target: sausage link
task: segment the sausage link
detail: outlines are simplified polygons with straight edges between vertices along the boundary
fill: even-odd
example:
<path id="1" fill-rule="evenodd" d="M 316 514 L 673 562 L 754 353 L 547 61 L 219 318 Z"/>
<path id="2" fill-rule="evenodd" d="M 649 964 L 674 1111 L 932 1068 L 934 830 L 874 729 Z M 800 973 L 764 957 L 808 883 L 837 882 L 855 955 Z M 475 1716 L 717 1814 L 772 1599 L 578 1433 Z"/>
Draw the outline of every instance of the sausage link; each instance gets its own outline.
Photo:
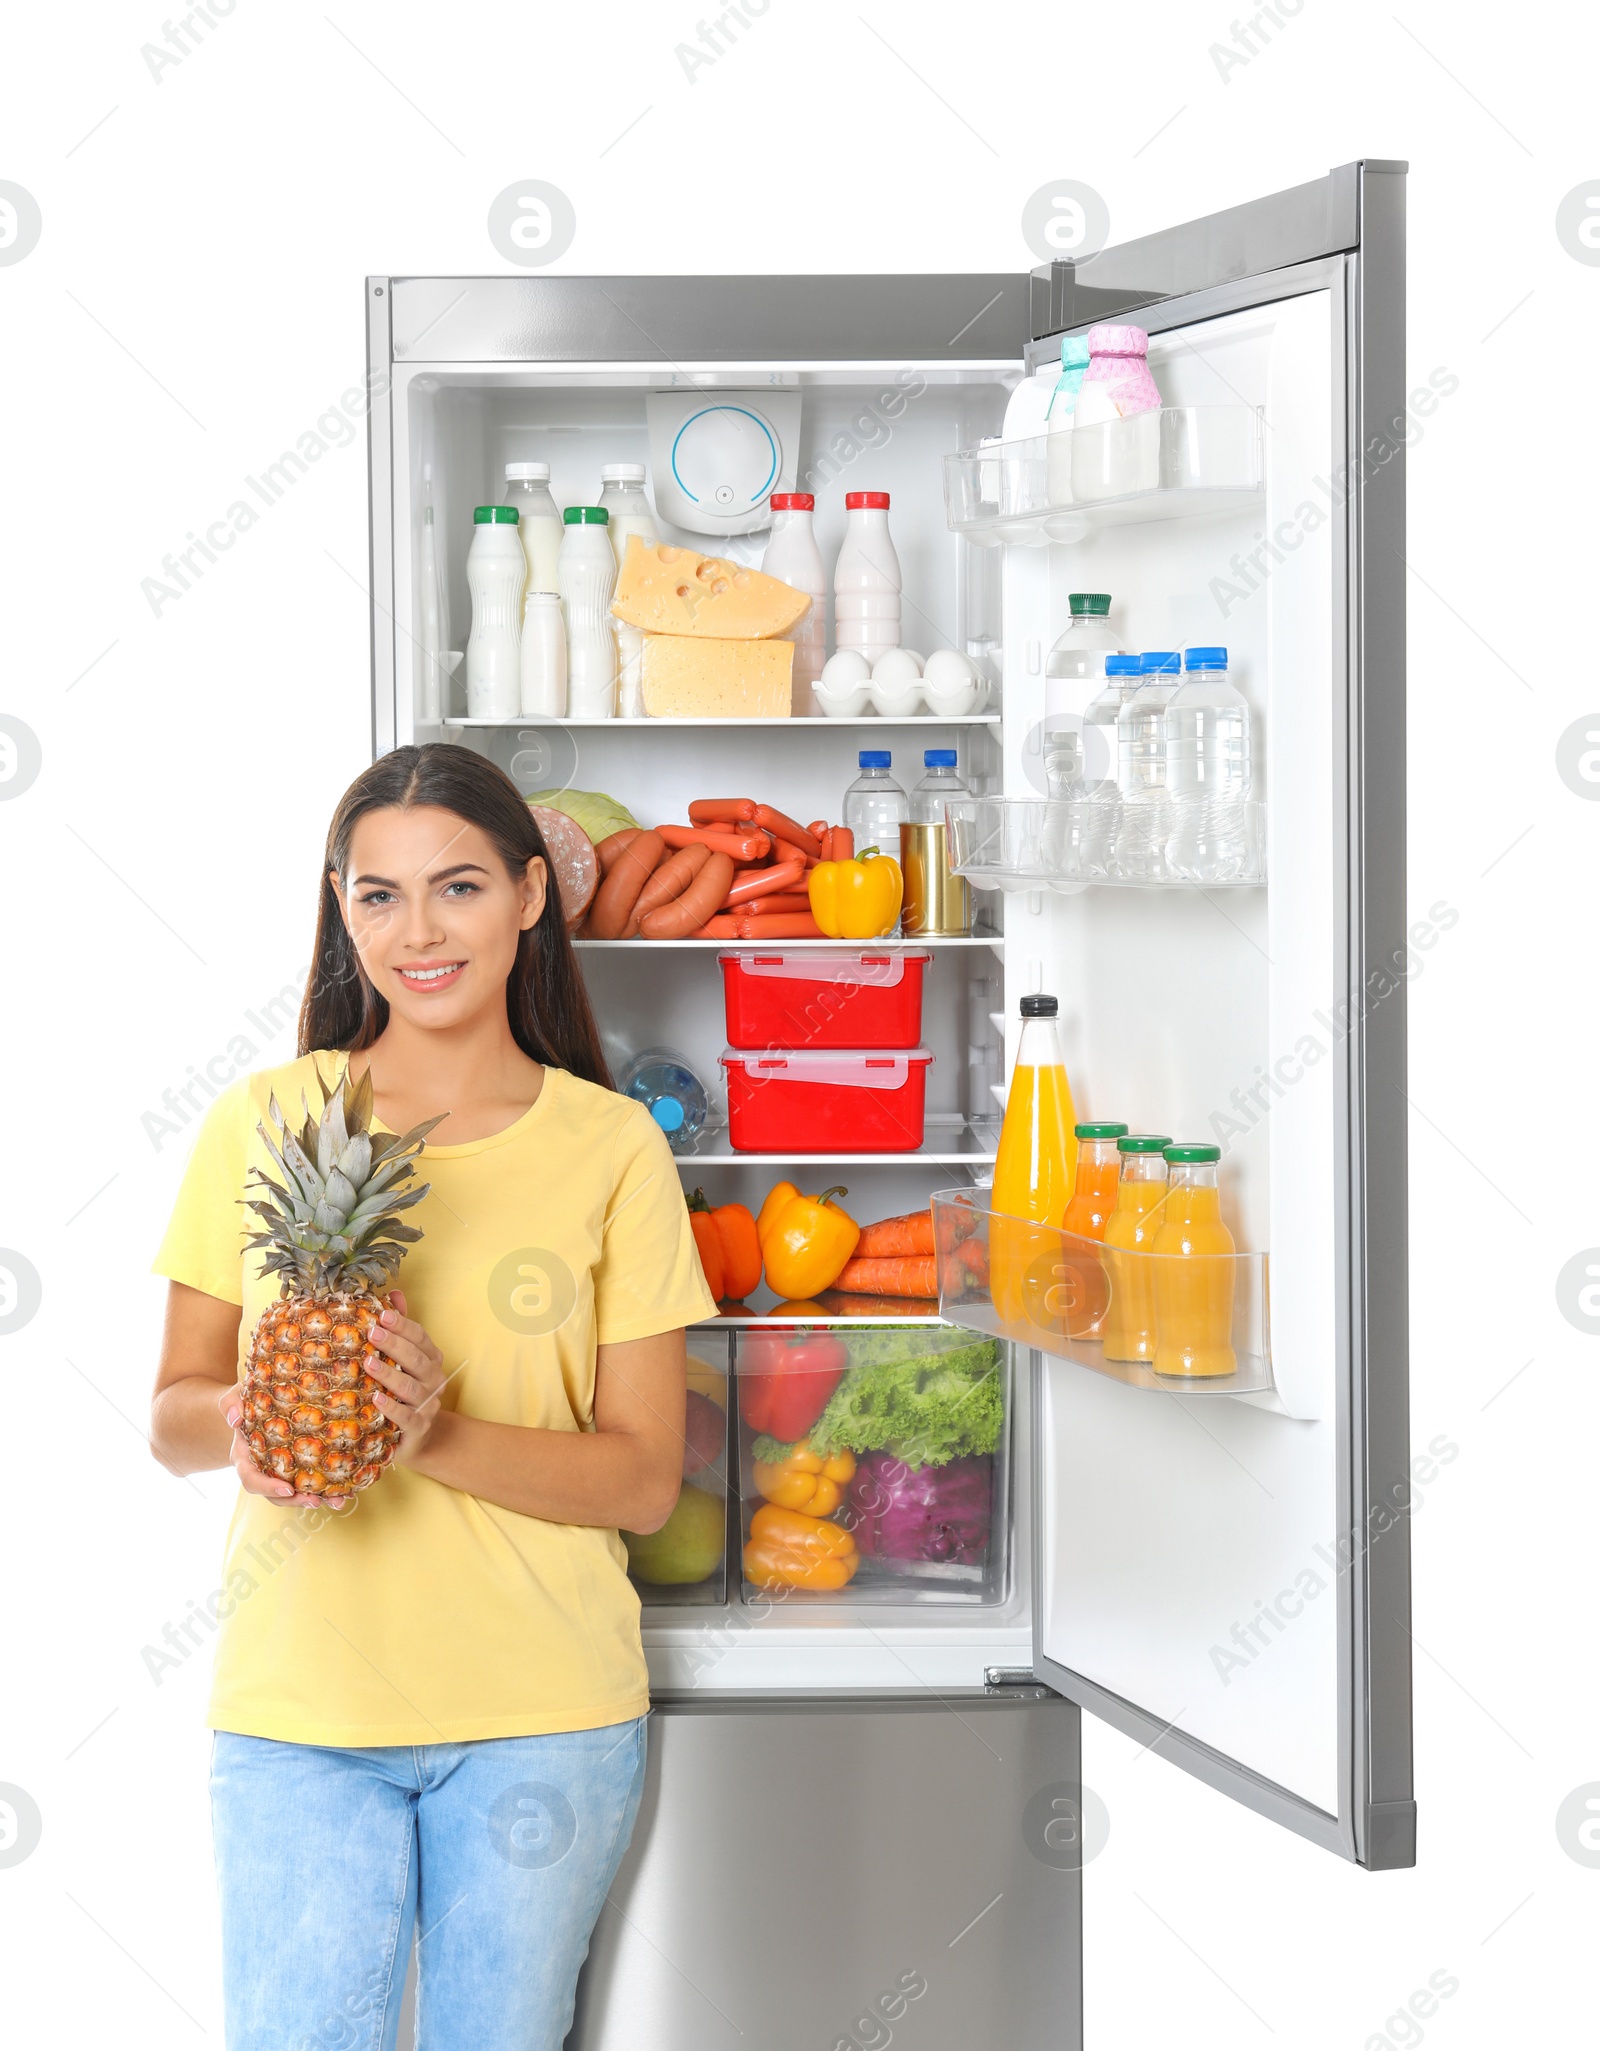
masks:
<path id="1" fill-rule="evenodd" d="M 595 938 L 605 939 L 631 937 L 628 932 L 636 902 L 651 874 L 666 855 L 665 845 L 658 833 L 642 830 L 638 837 L 614 858 L 611 870 L 602 883 L 590 908 L 589 929 Z"/>
<path id="2" fill-rule="evenodd" d="M 646 939 L 673 939 L 689 937 L 697 933 L 716 912 L 732 880 L 734 864 L 729 854 L 713 850 L 695 878 L 677 899 L 648 913 L 640 922 L 640 932 Z"/>
<path id="3" fill-rule="evenodd" d="M 772 840 L 765 832 L 753 826 L 746 832 L 708 827 L 667 824 L 655 829 L 667 848 L 679 849 L 692 844 L 702 844 L 744 862 L 753 862 L 766 858 L 771 852 Z"/>
<path id="4" fill-rule="evenodd" d="M 650 876 L 633 908 L 633 917 L 639 921 L 650 911 L 677 898 L 694 878 L 710 856 L 711 850 L 697 843 L 671 855 Z"/>
<path id="5" fill-rule="evenodd" d="M 616 832 L 596 844 L 596 854 L 599 859 L 602 878 L 608 875 L 618 856 L 630 845 L 640 837 L 643 828 L 634 827 Z"/>
<path id="6" fill-rule="evenodd" d="M 688 808 L 689 821 L 695 825 L 714 825 L 722 823 L 738 826 L 757 819 L 758 807 L 754 801 L 746 799 L 693 800 Z"/>
<path id="7" fill-rule="evenodd" d="M 808 829 L 774 808 L 762 805 L 756 808 L 755 821 L 778 839 L 799 848 L 804 854 L 819 855 L 819 845 Z"/>

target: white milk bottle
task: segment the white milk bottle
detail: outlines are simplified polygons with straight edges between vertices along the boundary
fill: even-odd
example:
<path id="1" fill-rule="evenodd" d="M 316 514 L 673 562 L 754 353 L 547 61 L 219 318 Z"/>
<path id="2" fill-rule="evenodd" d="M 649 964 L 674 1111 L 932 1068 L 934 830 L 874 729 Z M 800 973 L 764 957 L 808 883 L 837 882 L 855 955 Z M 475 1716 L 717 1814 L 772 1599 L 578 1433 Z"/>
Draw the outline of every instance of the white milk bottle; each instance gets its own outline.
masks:
<path id="1" fill-rule="evenodd" d="M 871 663 L 901 644 L 901 569 L 888 529 L 889 493 L 863 490 L 846 494 L 846 532 L 834 569 L 835 650 L 855 650 Z"/>
<path id="2" fill-rule="evenodd" d="M 644 491 L 645 465 L 620 463 L 602 466 L 600 504 L 608 515 L 608 531 L 616 564 L 620 572 L 630 537 L 637 535 L 644 545 L 654 545 L 660 538 Z M 643 640 L 640 630 L 624 622 L 612 621 L 618 652 L 617 716 L 628 718 L 644 717 L 640 674 Z"/>
<path id="3" fill-rule="evenodd" d="M 560 598 L 555 592 L 529 591 L 526 596 L 520 648 L 520 711 L 522 716 L 565 717 L 567 709 L 567 645 Z"/>
<path id="4" fill-rule="evenodd" d="M 608 512 L 601 506 L 566 507 L 558 577 L 567 637 L 567 716 L 574 719 L 601 719 L 615 716 L 617 645 L 609 609 L 616 582 L 616 565 L 607 531 Z"/>
<path id="5" fill-rule="evenodd" d="M 825 710 L 811 691 L 826 661 L 826 571 L 813 531 L 814 496 L 808 493 L 789 492 L 772 494 L 773 527 L 761 564 L 762 571 L 811 596 L 811 609 L 786 637 L 795 643 L 792 675 L 795 692 L 795 713 L 801 716 L 822 716 Z"/>
<path id="6" fill-rule="evenodd" d="M 469 719 L 516 719 L 520 710 L 520 620 L 527 570 L 514 506 L 494 505 L 474 509 L 474 534 L 466 564 L 472 616 L 466 653 L 467 711 Z"/>
<path id="7" fill-rule="evenodd" d="M 523 462 L 506 464 L 504 502 L 517 509 L 519 533 L 528 567 L 527 591 L 556 592 L 557 562 L 563 533 L 561 514 L 549 490 L 550 465 L 543 462 Z"/>

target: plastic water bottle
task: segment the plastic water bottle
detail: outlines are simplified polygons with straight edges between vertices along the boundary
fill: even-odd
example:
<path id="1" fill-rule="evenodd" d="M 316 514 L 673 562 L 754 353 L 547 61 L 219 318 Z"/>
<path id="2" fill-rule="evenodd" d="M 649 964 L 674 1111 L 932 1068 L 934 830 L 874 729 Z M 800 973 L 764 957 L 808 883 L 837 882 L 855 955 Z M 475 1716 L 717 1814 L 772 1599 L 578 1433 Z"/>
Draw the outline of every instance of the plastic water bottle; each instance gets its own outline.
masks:
<path id="1" fill-rule="evenodd" d="M 1165 845 L 1168 831 L 1168 794 L 1166 784 L 1166 711 L 1180 678 L 1180 656 L 1174 651 L 1146 651 L 1140 658 L 1140 681 L 1118 713 L 1118 780 L 1121 814 L 1113 851 L 1113 873 L 1124 880 L 1139 882 L 1167 881 Z"/>
<path id="2" fill-rule="evenodd" d="M 861 774 L 846 790 L 843 801 L 843 822 L 852 832 L 856 856 L 873 846 L 883 855 L 899 858 L 901 826 L 909 822 L 910 810 L 906 791 L 891 777 L 892 757 L 890 751 L 862 750 L 857 757 Z"/>
<path id="3" fill-rule="evenodd" d="M 692 1152 L 708 1115 L 709 1101 L 706 1087 L 685 1057 L 670 1048 L 654 1047 L 642 1052 L 627 1065 L 619 1081 L 619 1092 L 645 1105 L 675 1153 Z"/>
<path id="4" fill-rule="evenodd" d="M 1194 883 L 1222 883 L 1248 876 L 1254 868 L 1248 803 L 1252 780 L 1250 708 L 1228 677 L 1227 649 L 1217 646 L 1190 648 L 1185 659 L 1185 679 L 1166 707 L 1167 782 L 1172 806 L 1165 854 L 1172 875 Z"/>
<path id="5" fill-rule="evenodd" d="M 1137 688 L 1142 674 L 1140 657 L 1115 652 L 1104 657 L 1105 681 L 1084 714 L 1082 737 L 1083 771 L 1081 790 L 1075 794 L 1066 826 L 1069 854 L 1065 872 L 1085 880 L 1103 880 L 1112 873 L 1113 854 L 1121 822 L 1122 807 L 1118 779 L 1119 744 L 1118 723 L 1122 709 Z"/>
<path id="6" fill-rule="evenodd" d="M 1069 595 L 1070 625 L 1051 647 L 1046 663 L 1045 718 L 1041 747 L 1047 794 L 1053 800 L 1079 796 L 1088 777 L 1094 774 L 1086 760 L 1084 727 L 1087 708 L 1103 686 L 1107 657 L 1117 649 L 1117 636 L 1105 625 L 1112 599 L 1105 593 L 1073 593 Z"/>
<path id="7" fill-rule="evenodd" d="M 871 663 L 901 644 L 901 570 L 888 527 L 889 493 L 864 491 L 846 493 L 846 533 L 835 564 L 833 582 L 836 650 L 857 650 Z"/>

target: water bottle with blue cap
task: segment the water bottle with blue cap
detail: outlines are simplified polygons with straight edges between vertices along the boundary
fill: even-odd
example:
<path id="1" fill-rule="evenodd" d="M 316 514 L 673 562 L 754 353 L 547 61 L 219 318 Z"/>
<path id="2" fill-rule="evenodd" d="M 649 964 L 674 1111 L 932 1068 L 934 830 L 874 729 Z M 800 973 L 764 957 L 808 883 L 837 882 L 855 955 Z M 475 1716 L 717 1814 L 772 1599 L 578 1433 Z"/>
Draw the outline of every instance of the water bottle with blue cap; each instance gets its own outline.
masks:
<path id="1" fill-rule="evenodd" d="M 644 1105 L 675 1153 L 692 1153 L 707 1119 L 710 1101 L 704 1084 L 686 1058 L 670 1048 L 656 1047 L 644 1050 L 628 1064 L 619 1081 L 619 1092 Z"/>
<path id="2" fill-rule="evenodd" d="M 1141 654 L 1139 684 L 1124 703 L 1118 717 L 1118 778 L 1121 812 L 1113 854 L 1113 872 L 1125 881 L 1153 883 L 1168 881 L 1166 850 L 1170 814 L 1166 756 L 1166 710 L 1181 681 L 1181 657 L 1176 650 L 1153 650 Z"/>
<path id="3" fill-rule="evenodd" d="M 1173 877 L 1193 883 L 1224 883 L 1249 877 L 1254 867 L 1249 801 L 1252 782 L 1251 716 L 1248 703 L 1229 677 L 1227 648 L 1219 646 L 1195 646 L 1186 651 L 1183 684 L 1173 695 L 1165 710 L 1166 773 L 1170 802 L 1165 861 Z"/>

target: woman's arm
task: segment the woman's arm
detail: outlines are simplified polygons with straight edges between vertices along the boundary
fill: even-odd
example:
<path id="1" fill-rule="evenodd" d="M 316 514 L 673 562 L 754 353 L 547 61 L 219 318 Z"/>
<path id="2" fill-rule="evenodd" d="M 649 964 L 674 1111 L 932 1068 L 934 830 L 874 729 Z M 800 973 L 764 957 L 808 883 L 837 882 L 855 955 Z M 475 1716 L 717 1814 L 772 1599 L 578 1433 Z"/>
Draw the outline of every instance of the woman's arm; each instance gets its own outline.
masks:
<path id="1" fill-rule="evenodd" d="M 259 1471 L 229 1419 L 240 1416 L 237 1365 L 240 1307 L 176 1282 L 170 1283 L 166 1319 L 151 1416 L 150 1447 L 155 1458 L 177 1476 L 233 1466 L 245 1491 L 277 1500 L 295 1499 L 291 1485 Z"/>
<path id="2" fill-rule="evenodd" d="M 420 1327 L 403 1317 L 391 1329 L 380 1329 L 373 1338 L 395 1364 L 382 1378 L 394 1393 L 379 1400 L 388 1414 L 401 1424 L 403 1436 L 397 1459 L 419 1473 L 518 1513 L 554 1522 L 652 1532 L 662 1527 L 677 1501 L 681 1484 L 686 1401 L 686 1344 L 683 1329 L 597 1348 L 593 1432 L 571 1432 L 496 1423 L 433 1408 L 444 1380 L 439 1355 Z"/>

